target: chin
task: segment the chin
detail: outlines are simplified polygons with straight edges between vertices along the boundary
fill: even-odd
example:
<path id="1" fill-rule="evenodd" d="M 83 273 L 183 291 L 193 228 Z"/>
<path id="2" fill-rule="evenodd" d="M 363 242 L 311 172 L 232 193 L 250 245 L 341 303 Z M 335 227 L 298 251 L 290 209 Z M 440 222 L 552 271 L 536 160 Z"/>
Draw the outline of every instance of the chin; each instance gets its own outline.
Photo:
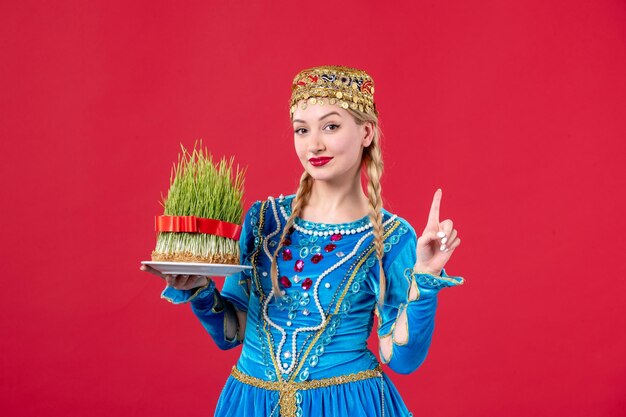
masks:
<path id="1" fill-rule="evenodd" d="M 313 169 L 309 168 L 310 169 L 306 169 L 306 170 L 311 177 L 315 180 L 321 181 L 325 181 L 331 179 L 332 179 L 333 175 L 329 175 L 329 173 L 323 172 L 314 168 Z"/>
<path id="2" fill-rule="evenodd" d="M 319 181 L 326 181 L 333 178 L 330 177 L 330 176 L 317 173 L 309 171 L 309 174 L 314 180 Z"/>
<path id="3" fill-rule="evenodd" d="M 340 174 L 327 172 L 321 173 L 323 172 L 308 171 L 310 176 L 316 181 L 327 182 L 331 183 L 342 182 L 345 178 L 346 173 L 342 175 Z"/>

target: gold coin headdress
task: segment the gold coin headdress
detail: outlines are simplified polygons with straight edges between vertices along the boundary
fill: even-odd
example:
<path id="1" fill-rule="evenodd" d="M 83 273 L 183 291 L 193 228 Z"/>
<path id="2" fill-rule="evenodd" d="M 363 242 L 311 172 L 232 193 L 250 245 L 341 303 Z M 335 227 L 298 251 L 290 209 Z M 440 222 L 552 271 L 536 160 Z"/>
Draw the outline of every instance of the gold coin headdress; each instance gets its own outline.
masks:
<path id="1" fill-rule="evenodd" d="M 290 104 L 290 115 L 293 116 L 299 101 L 304 100 L 301 104 L 303 110 L 308 105 L 324 105 L 325 103 L 337 105 L 345 109 L 351 109 L 379 116 L 374 101 L 374 81 L 365 71 L 343 66 L 319 66 L 300 71 L 293 80 Z"/>

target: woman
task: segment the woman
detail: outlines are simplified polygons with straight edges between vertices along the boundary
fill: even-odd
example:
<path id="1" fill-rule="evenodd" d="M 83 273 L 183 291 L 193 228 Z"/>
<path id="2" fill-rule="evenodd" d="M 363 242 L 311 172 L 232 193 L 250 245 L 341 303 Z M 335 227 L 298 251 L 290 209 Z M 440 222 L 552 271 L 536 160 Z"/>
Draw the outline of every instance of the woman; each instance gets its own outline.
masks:
<path id="1" fill-rule="evenodd" d="M 189 302 L 194 313 L 220 348 L 227 349 L 243 344 L 241 356 L 228 379 L 217 404 L 216 416 L 374 416 L 411 416 L 398 392 L 367 345 L 375 314 L 378 319 L 379 356 L 382 362 L 398 373 L 412 373 L 424 361 L 432 337 L 438 292 L 441 288 L 462 284 L 464 278 L 448 276 L 443 268 L 461 242 L 450 219 L 439 222 L 440 188 L 435 192 L 426 226 L 418 241 L 415 231 L 407 221 L 383 208 L 380 183 L 383 167 L 373 80 L 363 71 L 347 67 L 325 66 L 301 71 L 295 78 L 292 87 L 291 109 L 296 153 L 304 168 L 296 194 L 255 202 L 246 214 L 240 239 L 241 263 L 254 268 L 226 278 L 222 291 L 217 290 L 213 280 L 202 276 L 165 276 L 168 284 L 161 296 L 175 304 Z M 367 195 L 361 187 L 361 170 L 368 175 Z"/>

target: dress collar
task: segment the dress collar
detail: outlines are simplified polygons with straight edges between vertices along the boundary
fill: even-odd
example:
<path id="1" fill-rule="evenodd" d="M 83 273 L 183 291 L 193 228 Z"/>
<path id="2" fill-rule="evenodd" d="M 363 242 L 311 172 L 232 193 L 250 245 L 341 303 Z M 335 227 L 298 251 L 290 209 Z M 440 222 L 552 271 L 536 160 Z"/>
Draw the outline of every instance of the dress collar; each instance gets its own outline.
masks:
<path id="1" fill-rule="evenodd" d="M 354 230 L 361 229 L 365 230 L 372 226 L 368 215 L 367 215 L 359 219 L 351 222 L 337 223 L 326 223 L 306 221 L 298 217 L 294 219 L 295 224 L 305 229 L 312 231 L 335 231 Z M 277 201 L 284 215 L 288 218 L 292 214 L 291 205 L 292 201 L 295 197 L 295 193 L 278 199 Z M 383 208 L 383 218 L 386 212 Z"/>

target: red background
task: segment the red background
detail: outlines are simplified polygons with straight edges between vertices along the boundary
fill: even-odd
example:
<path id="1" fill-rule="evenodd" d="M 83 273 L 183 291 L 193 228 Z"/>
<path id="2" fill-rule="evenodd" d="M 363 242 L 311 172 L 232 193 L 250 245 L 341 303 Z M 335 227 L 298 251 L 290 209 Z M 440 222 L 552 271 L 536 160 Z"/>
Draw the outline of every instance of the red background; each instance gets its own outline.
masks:
<path id="1" fill-rule="evenodd" d="M 199 137 L 217 157 L 234 155 L 248 170 L 244 209 L 257 199 L 294 192 L 301 168 L 293 150 L 287 105 L 292 77 L 301 69 L 326 63 L 364 68 L 374 77 L 383 133 L 385 207 L 409 220 L 419 233 L 424 227 L 434 190 L 443 188 L 441 219 L 451 218 L 463 242 L 446 267 L 449 274 L 465 276 L 467 284 L 442 292 L 431 350 L 423 366 L 413 375 L 397 375 L 386 367 L 415 416 L 618 416 L 626 410 L 626 329 L 624 239 L 626 132 L 626 5 L 621 1 L 462 1 L 371 4 L 364 2 L 84 2 L 3 2 L 0 6 L 0 102 L 2 150 L 2 290 L 0 294 L 0 414 L 15 416 L 71 415 L 212 416 L 218 395 L 241 349 L 220 352 L 187 306 L 174 306 L 159 297 L 164 281 L 138 270 L 154 246 L 153 222 L 182 142 L 188 148 Z"/>

